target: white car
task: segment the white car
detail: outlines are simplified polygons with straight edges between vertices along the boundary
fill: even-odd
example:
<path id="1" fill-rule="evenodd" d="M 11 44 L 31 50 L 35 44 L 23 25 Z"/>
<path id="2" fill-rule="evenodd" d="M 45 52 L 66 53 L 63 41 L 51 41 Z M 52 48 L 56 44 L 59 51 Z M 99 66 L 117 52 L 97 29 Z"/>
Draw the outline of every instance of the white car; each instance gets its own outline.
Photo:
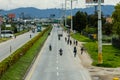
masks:
<path id="1" fill-rule="evenodd" d="M 15 36 L 12 34 L 1 34 L 1 37 L 10 38 Z"/>
<path id="2" fill-rule="evenodd" d="M 9 30 L 2 30 L 1 33 L 1 37 L 8 37 L 6 38 L 14 37 L 13 31 Z"/>

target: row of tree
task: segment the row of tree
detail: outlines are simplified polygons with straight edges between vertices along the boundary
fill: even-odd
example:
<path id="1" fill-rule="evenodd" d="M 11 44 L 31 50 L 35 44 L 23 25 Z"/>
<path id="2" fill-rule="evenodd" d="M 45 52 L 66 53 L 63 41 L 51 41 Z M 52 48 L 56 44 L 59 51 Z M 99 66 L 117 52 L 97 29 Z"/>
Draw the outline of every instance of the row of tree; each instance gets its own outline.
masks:
<path id="1" fill-rule="evenodd" d="M 113 28 L 113 33 L 118 36 L 119 40 L 120 38 L 120 3 L 115 6 L 115 10 L 112 15 L 113 21 L 113 27 L 112 30 Z"/>
<path id="2" fill-rule="evenodd" d="M 73 19 L 73 29 L 79 32 L 83 32 L 83 31 L 88 33 L 89 34 L 97 34 L 97 33 L 98 29 L 97 31 L 98 27 L 97 29 L 98 25 L 98 14 L 96 10 L 95 13 L 90 15 L 89 15 L 85 12 L 78 11 L 73 17 L 72 15 Z M 102 12 L 102 31 L 104 35 L 111 35 L 113 31 L 112 30 L 113 26 L 112 28 L 113 24 L 111 23 L 106 22 L 106 18 L 103 14 Z M 67 19 L 67 25 L 71 26 L 71 19 L 69 19 L 71 18 Z M 119 24 L 120 24 L 120 22 L 119 22 L 120 20 L 116 20 L 118 21 L 117 22 L 113 22 L 118 25 Z M 112 14 L 115 15 L 116 15 L 116 11 Z M 120 11 L 118 11 L 119 12 L 120 14 Z M 117 9 L 117 6 L 116 7 Z"/>

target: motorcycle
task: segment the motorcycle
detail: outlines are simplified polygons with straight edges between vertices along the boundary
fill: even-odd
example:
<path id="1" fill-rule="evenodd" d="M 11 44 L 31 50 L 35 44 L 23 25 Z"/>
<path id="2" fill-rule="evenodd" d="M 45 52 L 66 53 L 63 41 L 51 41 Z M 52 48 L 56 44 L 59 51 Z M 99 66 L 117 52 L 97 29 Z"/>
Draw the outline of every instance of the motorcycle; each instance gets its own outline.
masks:
<path id="1" fill-rule="evenodd" d="M 63 50 L 61 48 L 59 51 L 60 56 L 62 56 L 63 52 Z"/>
<path id="2" fill-rule="evenodd" d="M 49 45 L 49 49 L 51 52 L 52 48 L 52 47 L 53 46 Z"/>

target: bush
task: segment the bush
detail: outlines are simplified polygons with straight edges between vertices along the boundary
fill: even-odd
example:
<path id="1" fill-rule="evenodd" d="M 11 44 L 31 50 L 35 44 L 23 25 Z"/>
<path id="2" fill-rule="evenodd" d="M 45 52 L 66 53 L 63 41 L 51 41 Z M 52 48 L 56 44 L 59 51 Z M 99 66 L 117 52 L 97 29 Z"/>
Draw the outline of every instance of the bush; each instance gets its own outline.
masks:
<path id="1" fill-rule="evenodd" d="M 112 45 L 115 47 L 120 49 L 120 39 L 116 38 L 112 38 Z"/>

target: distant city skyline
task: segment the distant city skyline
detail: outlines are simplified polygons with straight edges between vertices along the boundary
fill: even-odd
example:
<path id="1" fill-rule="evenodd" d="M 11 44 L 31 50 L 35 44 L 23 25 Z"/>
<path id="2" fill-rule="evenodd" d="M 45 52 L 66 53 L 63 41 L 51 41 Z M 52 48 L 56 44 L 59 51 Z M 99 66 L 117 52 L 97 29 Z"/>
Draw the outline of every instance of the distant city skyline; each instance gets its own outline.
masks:
<path id="1" fill-rule="evenodd" d="M 0 0 L 0 9 L 8 10 L 17 8 L 22 7 L 34 7 L 40 9 L 56 8 L 62 8 L 63 7 L 64 9 L 65 0 Z M 86 6 L 85 2 L 87 1 L 84 0 L 73 0 L 73 8 L 85 8 Z M 104 4 L 107 5 L 115 5 L 120 2 L 120 0 L 104 0 Z M 67 0 L 67 7 L 69 10 L 70 6 L 70 1 L 72 0 Z"/>

